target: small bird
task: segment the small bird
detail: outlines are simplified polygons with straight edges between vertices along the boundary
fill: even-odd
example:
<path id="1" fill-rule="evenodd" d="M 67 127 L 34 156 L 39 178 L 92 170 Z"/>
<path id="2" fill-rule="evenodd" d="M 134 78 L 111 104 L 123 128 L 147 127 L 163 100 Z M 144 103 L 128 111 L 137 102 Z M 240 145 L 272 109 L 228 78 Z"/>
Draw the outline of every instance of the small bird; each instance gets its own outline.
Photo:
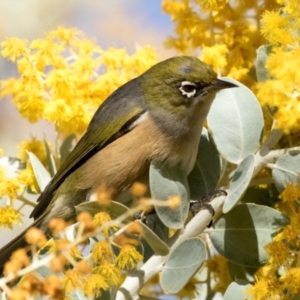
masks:
<path id="1" fill-rule="evenodd" d="M 138 77 L 123 85 L 114 92 L 103 102 L 95 113 L 85 133 L 38 199 L 38 203 L 31 214 L 35 220 L 32 225 L 41 229 L 46 232 L 50 218 L 62 218 L 67 221 L 76 220 L 75 206 L 89 200 L 90 196 L 101 186 L 114 191 L 114 199 L 120 199 L 125 195 L 132 183 L 142 180 L 147 176 L 151 162 L 163 161 L 171 166 L 179 166 L 186 175 L 190 173 L 195 163 L 202 127 L 217 91 L 223 89 L 235 87 L 234 84 L 218 79 L 215 72 L 207 65 L 194 57 L 181 56 L 168 59 L 155 65 Z M 8 260 L 13 251 L 26 245 L 24 238 L 25 231 L 0 250 L 0 268 Z"/>

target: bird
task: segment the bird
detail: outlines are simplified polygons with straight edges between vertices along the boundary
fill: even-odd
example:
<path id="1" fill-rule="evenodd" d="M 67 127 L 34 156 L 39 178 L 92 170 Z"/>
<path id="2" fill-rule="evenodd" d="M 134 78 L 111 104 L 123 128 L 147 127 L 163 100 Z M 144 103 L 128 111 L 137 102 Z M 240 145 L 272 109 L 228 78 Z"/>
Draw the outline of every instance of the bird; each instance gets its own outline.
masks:
<path id="1" fill-rule="evenodd" d="M 100 106 L 96 111 L 89 124 L 86 131 L 39 197 L 37 206 L 33 210 L 30 216 L 35 219 L 32 225 L 47 233 L 48 223 L 53 218 L 61 218 L 67 221 L 76 222 L 75 206 L 90 199 L 100 186 L 113 191 L 113 196 L 120 199 L 134 182 L 142 180 L 147 176 L 151 162 L 163 162 L 170 166 L 177 166 L 188 176 L 195 164 L 202 128 L 212 103 L 218 91 L 237 86 L 232 83 L 219 79 L 211 67 L 195 57 L 189 56 L 176 56 L 158 63 L 139 76 L 131 80 L 114 91 Z M 16 249 L 26 246 L 24 235 L 27 229 L 0 250 L 0 267 L 2 267 Z"/>

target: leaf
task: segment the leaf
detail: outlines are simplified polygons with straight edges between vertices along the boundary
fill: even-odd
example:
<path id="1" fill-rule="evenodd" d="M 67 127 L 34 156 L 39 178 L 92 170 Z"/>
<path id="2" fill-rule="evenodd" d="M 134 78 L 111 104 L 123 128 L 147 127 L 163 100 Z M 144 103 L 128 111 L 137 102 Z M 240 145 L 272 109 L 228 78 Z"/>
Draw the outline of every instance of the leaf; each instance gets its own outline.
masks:
<path id="1" fill-rule="evenodd" d="M 46 140 L 44 140 L 45 148 L 46 150 L 47 162 L 49 169 L 51 177 L 53 177 L 56 173 L 57 171 L 54 159 L 48 144 Z"/>
<path id="2" fill-rule="evenodd" d="M 247 281 L 241 280 L 236 280 L 236 281 L 231 283 L 228 287 L 224 295 L 223 300 L 250 300 L 253 298 L 249 295 L 247 295 L 246 290 L 247 289 L 251 286 Z"/>
<path id="3" fill-rule="evenodd" d="M 90 202 L 85 202 L 75 206 L 76 213 L 77 215 L 82 212 L 87 212 L 91 214 L 93 216 L 96 214 L 100 212 L 106 212 L 110 215 L 112 219 L 116 218 L 124 214 L 129 214 L 128 219 L 132 220 L 132 215 L 128 207 L 118 202 L 112 201 L 111 201 L 109 205 L 101 205 L 96 201 L 88 201 Z"/>
<path id="4" fill-rule="evenodd" d="M 187 218 L 189 210 L 189 199 L 190 201 L 188 182 L 186 177 L 184 173 L 177 167 L 171 167 L 167 166 L 162 162 L 158 163 L 151 163 L 150 168 L 149 175 L 150 189 L 152 197 L 156 200 L 161 201 L 162 205 L 165 204 L 166 206 L 155 205 L 155 207 L 157 214 L 163 223 L 168 227 L 176 229 L 182 228 Z M 181 204 L 175 208 L 170 208 L 167 203 L 169 196 L 179 196 L 181 200 Z"/>
<path id="5" fill-rule="evenodd" d="M 255 159 L 253 154 L 250 154 L 239 164 L 230 183 L 228 194 L 225 201 L 223 208 L 223 213 L 226 213 L 230 211 L 236 204 L 243 195 L 245 192 L 251 180 L 254 168 L 254 165 Z"/>
<path id="6" fill-rule="evenodd" d="M 272 175 L 276 187 L 280 193 L 285 189 L 288 183 L 292 183 L 296 184 L 299 183 L 300 177 L 300 152 L 289 152 L 281 157 L 276 161 L 274 169 L 272 171 Z"/>
<path id="7" fill-rule="evenodd" d="M 169 248 L 153 231 L 146 225 L 142 222 L 138 220 L 136 222 L 140 224 L 143 230 L 143 237 L 147 242 L 149 245 L 157 255 L 165 256 L 166 255 L 169 253 Z"/>
<path id="8" fill-rule="evenodd" d="M 210 109 L 207 120 L 209 129 L 212 134 L 214 141 L 219 152 L 225 159 L 233 163 L 237 164 L 250 154 L 255 153 L 259 146 L 264 124 L 262 111 L 258 101 L 254 94 L 245 86 L 233 79 L 225 78 L 226 80 L 240 86 L 236 88 L 220 90 L 217 95 Z"/>
<path id="9" fill-rule="evenodd" d="M 265 246 L 272 241 L 272 239 L 279 229 L 289 223 L 289 220 L 286 216 L 274 209 L 266 206 L 251 204 L 242 204 L 235 207 L 228 213 L 219 217 L 215 223 L 215 229 L 211 232 L 210 237 L 213 244 L 217 251 L 228 259 L 238 264 L 251 267 L 255 267 L 259 266 L 267 261 L 268 256 L 264 249 Z"/>
<path id="10" fill-rule="evenodd" d="M 206 251 L 204 243 L 200 239 L 196 238 L 191 238 L 186 240 L 174 249 L 166 263 L 164 267 L 160 278 L 160 282 L 162 287 L 166 293 L 176 293 L 180 291 L 194 275 L 198 270 L 203 262 L 206 256 Z"/>
<path id="11" fill-rule="evenodd" d="M 207 130 L 203 128 L 200 140 L 198 152 L 196 162 L 194 167 L 192 171 L 188 177 L 191 199 L 195 200 L 199 199 L 204 195 L 213 192 L 216 188 L 220 177 L 221 169 L 221 160 L 219 154 L 216 149 L 209 137 Z"/>
<path id="12" fill-rule="evenodd" d="M 257 49 L 256 66 L 256 72 L 257 80 L 258 82 L 262 82 L 268 80 L 270 77 L 267 69 L 265 68 L 266 62 L 271 52 L 272 47 L 269 45 L 262 45 Z"/>
<path id="13" fill-rule="evenodd" d="M 40 189 L 42 192 L 51 180 L 51 176 L 50 175 L 46 169 L 40 161 L 35 155 L 34 153 L 30 152 L 27 151 L 33 171 Z"/>
<path id="14" fill-rule="evenodd" d="M 73 147 L 72 148 L 72 144 L 76 136 L 75 134 L 71 134 L 64 140 L 60 148 L 60 156 L 61 162 L 64 162 L 70 153 Z"/>

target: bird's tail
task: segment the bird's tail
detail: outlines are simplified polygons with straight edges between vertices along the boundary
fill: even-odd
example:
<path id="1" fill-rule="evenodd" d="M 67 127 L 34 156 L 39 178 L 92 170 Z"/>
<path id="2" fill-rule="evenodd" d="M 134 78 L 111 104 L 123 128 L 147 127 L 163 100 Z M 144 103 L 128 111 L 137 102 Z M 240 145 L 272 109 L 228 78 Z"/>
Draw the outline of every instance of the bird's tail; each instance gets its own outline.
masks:
<path id="1" fill-rule="evenodd" d="M 0 250 L 0 277 L 3 276 L 3 269 L 6 262 L 8 262 L 13 252 L 20 248 L 24 248 L 28 246 L 28 244 L 25 239 L 25 235 L 28 230 L 32 227 L 36 227 L 39 228 L 43 221 L 43 218 L 37 218 L 39 219 L 35 220 L 33 224 L 31 225 L 11 241 L 3 247 Z"/>

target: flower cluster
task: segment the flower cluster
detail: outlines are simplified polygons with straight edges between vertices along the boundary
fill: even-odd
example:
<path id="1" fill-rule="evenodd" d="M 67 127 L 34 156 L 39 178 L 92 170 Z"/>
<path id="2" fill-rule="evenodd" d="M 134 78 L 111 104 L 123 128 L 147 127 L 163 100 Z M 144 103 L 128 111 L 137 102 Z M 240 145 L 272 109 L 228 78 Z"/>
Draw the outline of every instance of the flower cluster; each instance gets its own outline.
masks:
<path id="1" fill-rule="evenodd" d="M 250 84 L 254 82 L 251 73 L 253 66 L 257 48 L 263 44 L 263 38 L 259 32 L 259 26 L 258 19 L 262 12 L 268 7 L 276 7 L 275 1 L 263 1 L 264 5 L 257 5 L 256 1 L 247 1 L 209 0 L 162 0 L 162 6 L 163 10 L 170 15 L 175 25 L 175 36 L 169 37 L 166 41 L 166 46 L 174 48 L 180 52 L 190 55 L 193 54 L 200 57 L 203 61 L 211 65 L 220 74 L 232 77 L 236 79 Z"/>
<path id="2" fill-rule="evenodd" d="M 57 132 L 63 134 L 75 133 L 82 134 L 86 128 L 94 111 L 115 89 L 129 80 L 139 75 L 157 62 L 158 57 L 154 49 L 148 46 L 138 49 L 135 54 L 130 55 L 123 49 L 110 48 L 106 52 L 96 45 L 94 41 L 85 39 L 83 35 L 79 30 L 60 27 L 56 30 L 49 32 L 44 39 L 36 40 L 30 42 L 16 38 L 7 39 L 1 43 L 2 56 L 14 62 L 17 66 L 20 77 L 7 79 L 0 82 L 0 97 L 11 96 L 21 115 L 25 117 L 31 122 L 36 122 L 43 119 L 54 124 Z"/>
<path id="3" fill-rule="evenodd" d="M 254 299 L 289 299 L 290 295 L 298 294 L 300 290 L 298 283 L 300 279 L 299 251 L 300 245 L 299 237 L 300 233 L 299 203 L 300 199 L 300 183 L 296 184 L 289 184 L 280 196 L 281 200 L 277 203 L 276 208 L 288 216 L 290 220 L 290 224 L 284 227 L 283 230 L 276 235 L 271 243 L 267 245 L 266 250 L 269 253 L 270 257 L 266 265 L 259 269 L 255 276 L 256 281 L 253 287 L 248 290 L 249 294 L 253 295 Z"/>

